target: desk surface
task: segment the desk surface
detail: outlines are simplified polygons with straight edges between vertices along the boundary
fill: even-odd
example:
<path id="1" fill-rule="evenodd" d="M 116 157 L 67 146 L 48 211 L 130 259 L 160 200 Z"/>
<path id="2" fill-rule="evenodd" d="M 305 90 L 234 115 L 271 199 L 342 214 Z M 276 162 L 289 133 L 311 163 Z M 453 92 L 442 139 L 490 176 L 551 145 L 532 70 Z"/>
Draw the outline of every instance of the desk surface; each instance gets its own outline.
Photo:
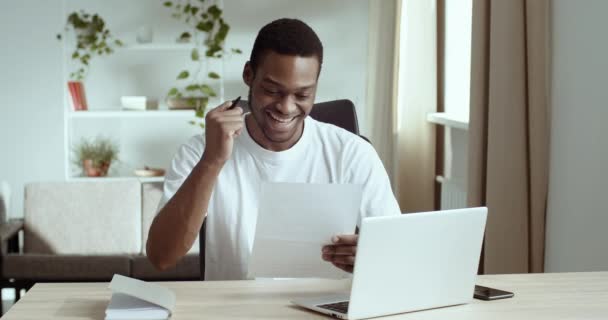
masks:
<path id="1" fill-rule="evenodd" d="M 410 313 L 386 318 L 391 319 L 414 319 L 418 320 L 435 319 L 467 320 L 484 319 L 498 320 L 549 319 L 608 319 L 608 272 L 580 273 L 480 276 L 476 283 L 515 292 L 515 298 L 488 302 L 473 300 L 472 304 Z M 293 297 L 308 297 L 339 292 L 348 288 L 349 284 L 343 280 L 268 280 L 221 282 L 167 282 L 161 283 L 176 292 L 177 298 L 176 311 L 171 319 L 229 319 L 246 318 L 250 319 L 321 318 L 327 317 L 301 309 L 290 304 L 289 299 Z M 12 307 L 3 319 L 102 319 L 111 294 L 107 283 L 53 283 L 49 284 L 36 284 L 16 305 Z"/>

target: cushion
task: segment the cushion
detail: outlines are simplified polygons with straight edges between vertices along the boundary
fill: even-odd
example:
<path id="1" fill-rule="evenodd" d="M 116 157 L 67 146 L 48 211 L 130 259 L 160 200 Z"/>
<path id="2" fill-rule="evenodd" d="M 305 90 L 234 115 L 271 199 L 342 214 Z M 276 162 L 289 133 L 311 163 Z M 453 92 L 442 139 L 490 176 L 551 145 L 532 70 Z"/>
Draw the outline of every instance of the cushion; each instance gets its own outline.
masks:
<path id="1" fill-rule="evenodd" d="M 126 180 L 42 183 L 34 183 L 26 185 L 24 212 L 24 252 L 40 254 L 86 254 L 95 255 L 140 254 L 142 245 L 141 230 L 141 185 L 135 178 Z"/>
<path id="2" fill-rule="evenodd" d="M 142 254 L 146 255 L 146 244 L 150 227 L 158 211 L 158 206 L 163 194 L 163 187 L 162 183 L 143 183 L 142 188 Z M 193 245 L 187 254 L 199 254 L 199 238 L 197 237 Z"/>

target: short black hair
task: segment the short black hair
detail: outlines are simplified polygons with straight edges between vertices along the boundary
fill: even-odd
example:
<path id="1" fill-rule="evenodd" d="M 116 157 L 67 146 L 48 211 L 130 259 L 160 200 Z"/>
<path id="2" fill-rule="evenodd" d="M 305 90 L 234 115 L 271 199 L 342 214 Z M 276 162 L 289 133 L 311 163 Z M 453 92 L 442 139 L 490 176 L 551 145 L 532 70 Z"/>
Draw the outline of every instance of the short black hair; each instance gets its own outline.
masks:
<path id="1" fill-rule="evenodd" d="M 255 40 L 249 61 L 254 74 L 262 60 L 265 53 L 269 51 L 273 51 L 280 54 L 307 57 L 315 56 L 318 60 L 319 64 L 319 75 L 323 59 L 323 47 L 321 42 L 317 35 L 312 28 L 300 20 L 287 18 L 282 18 L 271 22 L 263 27 L 259 32 Z"/>

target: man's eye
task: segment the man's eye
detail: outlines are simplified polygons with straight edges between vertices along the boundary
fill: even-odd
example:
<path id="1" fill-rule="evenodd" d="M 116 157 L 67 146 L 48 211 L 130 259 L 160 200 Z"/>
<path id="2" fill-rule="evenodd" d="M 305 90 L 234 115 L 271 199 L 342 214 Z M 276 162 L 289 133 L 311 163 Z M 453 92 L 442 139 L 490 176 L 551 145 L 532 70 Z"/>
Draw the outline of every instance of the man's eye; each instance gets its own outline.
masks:
<path id="1" fill-rule="evenodd" d="M 310 95 L 298 94 L 296 96 L 297 99 L 302 100 L 307 99 L 309 96 Z"/>
<path id="2" fill-rule="evenodd" d="M 279 93 L 279 92 L 275 90 L 272 90 L 264 88 L 263 89 L 266 94 L 273 95 L 275 95 Z"/>

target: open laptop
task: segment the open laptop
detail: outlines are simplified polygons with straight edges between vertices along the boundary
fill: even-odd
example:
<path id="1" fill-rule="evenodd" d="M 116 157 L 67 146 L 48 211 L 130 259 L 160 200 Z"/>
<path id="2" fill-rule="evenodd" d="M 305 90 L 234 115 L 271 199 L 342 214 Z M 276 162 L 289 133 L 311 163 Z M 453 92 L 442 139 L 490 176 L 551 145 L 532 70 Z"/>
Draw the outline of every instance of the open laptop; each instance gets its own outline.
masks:
<path id="1" fill-rule="evenodd" d="M 405 214 L 399 216 L 371 217 L 363 219 L 361 227 L 350 294 L 293 300 L 293 304 L 342 319 L 360 319 L 468 303 L 473 299 L 474 289 L 487 214 L 487 207 Z"/>

